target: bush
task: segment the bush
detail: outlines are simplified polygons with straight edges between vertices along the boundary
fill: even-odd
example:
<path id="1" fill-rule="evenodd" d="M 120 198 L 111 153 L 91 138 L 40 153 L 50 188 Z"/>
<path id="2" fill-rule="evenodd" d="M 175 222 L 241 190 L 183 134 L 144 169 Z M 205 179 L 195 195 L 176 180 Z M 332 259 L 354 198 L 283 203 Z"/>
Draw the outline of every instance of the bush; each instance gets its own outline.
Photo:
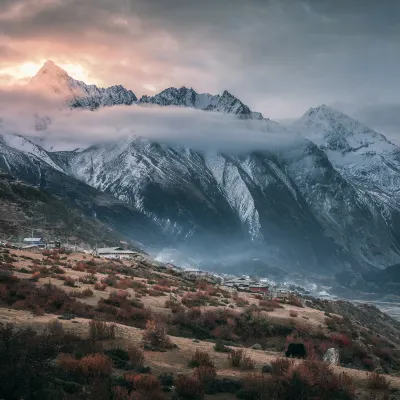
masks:
<path id="1" fill-rule="evenodd" d="M 143 335 L 143 341 L 145 346 L 150 350 L 160 350 L 164 351 L 165 350 L 173 347 L 169 338 L 166 333 L 166 328 L 161 321 L 153 319 L 149 319 L 146 324 L 146 328 Z"/>
<path id="2" fill-rule="evenodd" d="M 117 326 L 113 323 L 108 323 L 103 321 L 91 320 L 89 323 L 89 335 L 90 339 L 95 340 L 102 340 L 115 339 L 116 337 Z"/>
<path id="3" fill-rule="evenodd" d="M 270 300 L 260 300 L 259 303 L 259 307 L 268 312 L 269 311 L 273 311 L 278 308 L 283 308 L 283 307 L 278 301 Z"/>
<path id="4" fill-rule="evenodd" d="M 109 376 L 112 371 L 113 364 L 110 358 L 103 354 L 96 353 L 88 355 L 78 360 L 70 354 L 60 354 L 57 361 L 58 366 L 63 370 L 69 373 L 77 374 L 81 374 L 87 377 L 102 377 Z"/>
<path id="5" fill-rule="evenodd" d="M 94 286 L 95 290 L 104 291 L 105 291 L 106 287 L 107 289 L 107 284 L 96 282 Z"/>
<path id="6" fill-rule="evenodd" d="M 372 390 L 377 390 L 388 391 L 390 387 L 390 385 L 387 379 L 383 376 L 375 372 L 367 374 L 367 387 Z"/>
<path id="7" fill-rule="evenodd" d="M 162 386 L 173 386 L 174 384 L 174 377 L 172 373 L 162 373 L 158 378 Z"/>
<path id="8" fill-rule="evenodd" d="M 235 301 L 236 301 L 236 305 L 239 307 L 244 307 L 249 305 L 249 302 L 245 299 L 242 297 L 237 297 Z"/>
<path id="9" fill-rule="evenodd" d="M 214 367 L 214 364 L 210 357 L 210 355 L 206 352 L 197 349 L 191 360 L 189 361 L 188 366 L 193 368 L 202 366 L 203 367 Z"/>
<path id="10" fill-rule="evenodd" d="M 305 361 L 298 365 L 292 364 L 283 374 L 275 375 L 277 374 L 268 375 L 256 373 L 257 374 L 249 375 L 243 380 L 243 388 L 239 394 L 240 398 L 248 400 L 269 399 L 284 400 L 288 399 L 327 400 L 352 400 L 356 399 L 352 381 L 348 376 L 344 374 L 336 375 L 330 367 L 323 363 L 309 361 Z"/>
<path id="11" fill-rule="evenodd" d="M 79 360 L 80 368 L 84 376 L 96 377 L 109 376 L 112 371 L 113 364 L 110 358 L 103 354 L 91 354 Z"/>
<path id="12" fill-rule="evenodd" d="M 171 299 L 169 299 L 165 301 L 165 307 L 171 309 L 172 313 L 177 313 L 185 309 L 184 308 L 178 301 Z"/>
<path id="13" fill-rule="evenodd" d="M 20 399 L 32 399 L 33 392 L 37 399 L 46 398 L 45 394 L 49 379 L 53 374 L 51 362 L 56 356 L 63 337 L 60 337 L 59 341 L 53 339 L 49 340 L 48 334 L 39 335 L 31 329 L 16 329 L 13 325 L 0 323 L 0 398 L 13 400 Z"/>
<path id="14" fill-rule="evenodd" d="M 179 375 L 175 382 L 175 390 L 178 397 L 182 400 L 202 400 L 204 397 L 204 392 L 203 385 L 197 377 L 184 375 Z"/>
<path id="15" fill-rule="evenodd" d="M 288 299 L 288 304 L 301 308 L 303 308 L 304 307 L 302 302 L 300 298 L 296 296 L 291 294 Z"/>
<path id="16" fill-rule="evenodd" d="M 217 377 L 217 375 L 215 367 L 211 366 L 207 366 L 203 366 L 197 367 L 194 373 L 194 377 L 195 377 L 199 380 L 203 387 L 203 388 L 207 390 L 213 384 Z"/>
<path id="17" fill-rule="evenodd" d="M 293 365 L 293 361 L 286 358 L 278 358 L 271 362 L 272 374 L 275 375 L 279 376 L 285 374 Z"/>
<path id="18" fill-rule="evenodd" d="M 94 284 L 96 283 L 98 279 L 95 274 L 88 274 L 84 276 L 79 278 L 79 282 L 81 282 L 87 284 Z"/>
<path id="19" fill-rule="evenodd" d="M 239 349 L 235 350 L 233 349 L 229 352 L 228 357 L 228 361 L 232 367 L 239 367 L 244 370 L 254 369 L 255 365 L 255 362 L 241 349 Z"/>
<path id="20" fill-rule="evenodd" d="M 161 385 L 159 380 L 154 376 L 153 375 L 149 375 L 139 374 L 134 377 L 133 382 L 134 387 L 137 391 L 142 392 L 147 395 L 151 392 L 156 392 L 160 390 L 161 389 Z"/>
<path id="21" fill-rule="evenodd" d="M 69 276 L 66 276 L 64 281 L 64 285 L 72 287 L 76 287 L 76 280 L 73 278 Z"/>
<path id="22" fill-rule="evenodd" d="M 244 355 L 242 358 L 240 365 L 240 368 L 243 370 L 250 370 L 255 368 L 255 364 L 254 360 L 252 360 L 250 356 Z"/>
<path id="23" fill-rule="evenodd" d="M 289 313 L 290 317 L 298 317 L 298 312 L 294 310 L 290 310 Z"/>
<path id="24" fill-rule="evenodd" d="M 144 355 L 143 351 L 139 348 L 135 346 L 132 346 L 128 348 L 129 361 L 131 362 L 132 366 L 136 368 L 139 367 L 143 367 L 144 363 Z"/>
<path id="25" fill-rule="evenodd" d="M 233 367 L 239 367 L 242 361 L 244 355 L 244 351 L 242 349 L 238 349 L 238 350 L 233 349 L 229 352 L 228 356 L 228 360 L 229 364 Z"/>
<path id="26" fill-rule="evenodd" d="M 210 298 L 206 293 L 201 291 L 198 291 L 194 293 L 186 293 L 184 297 L 182 299 L 182 304 L 190 308 L 193 307 L 198 307 L 207 305 L 207 304 L 210 299 Z"/>
<path id="27" fill-rule="evenodd" d="M 214 350 L 217 352 L 225 352 L 227 353 L 231 351 L 231 349 L 223 343 L 225 342 L 220 339 L 217 339 L 215 344 L 214 346 Z"/>

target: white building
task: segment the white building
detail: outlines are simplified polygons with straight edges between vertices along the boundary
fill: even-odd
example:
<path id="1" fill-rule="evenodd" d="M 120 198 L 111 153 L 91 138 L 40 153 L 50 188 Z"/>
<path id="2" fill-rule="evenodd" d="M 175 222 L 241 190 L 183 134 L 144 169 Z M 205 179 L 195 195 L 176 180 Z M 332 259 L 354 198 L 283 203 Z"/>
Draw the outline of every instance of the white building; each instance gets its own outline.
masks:
<path id="1" fill-rule="evenodd" d="M 100 248 L 95 251 L 96 256 L 112 259 L 127 259 L 132 258 L 137 255 L 140 253 L 138 253 L 130 250 L 126 250 L 120 247 L 112 247 L 108 248 Z"/>
<path id="2" fill-rule="evenodd" d="M 32 237 L 28 238 L 24 238 L 23 240 L 24 248 L 39 247 L 45 247 L 45 243 L 43 239 L 44 238 L 35 238 Z"/>

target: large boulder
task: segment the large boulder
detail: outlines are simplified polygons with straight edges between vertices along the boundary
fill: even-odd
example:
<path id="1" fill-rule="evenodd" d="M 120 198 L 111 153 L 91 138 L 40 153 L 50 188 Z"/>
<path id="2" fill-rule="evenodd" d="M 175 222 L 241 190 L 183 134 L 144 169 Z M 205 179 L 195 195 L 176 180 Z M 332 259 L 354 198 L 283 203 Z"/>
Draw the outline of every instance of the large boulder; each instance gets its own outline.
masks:
<path id="1" fill-rule="evenodd" d="M 323 358 L 323 361 L 327 362 L 331 365 L 339 365 L 339 350 L 335 348 L 329 348 L 326 352 Z"/>

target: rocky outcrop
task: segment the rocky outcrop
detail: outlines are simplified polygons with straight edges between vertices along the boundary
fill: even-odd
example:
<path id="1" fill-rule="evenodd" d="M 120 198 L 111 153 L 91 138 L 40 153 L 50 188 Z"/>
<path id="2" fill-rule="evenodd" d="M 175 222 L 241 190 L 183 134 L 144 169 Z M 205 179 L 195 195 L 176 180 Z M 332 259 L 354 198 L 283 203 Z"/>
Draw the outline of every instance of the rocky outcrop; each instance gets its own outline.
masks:
<path id="1" fill-rule="evenodd" d="M 335 348 L 329 348 L 323 357 L 323 361 L 327 362 L 328 363 L 333 366 L 339 365 L 340 356 L 339 355 L 339 350 Z"/>

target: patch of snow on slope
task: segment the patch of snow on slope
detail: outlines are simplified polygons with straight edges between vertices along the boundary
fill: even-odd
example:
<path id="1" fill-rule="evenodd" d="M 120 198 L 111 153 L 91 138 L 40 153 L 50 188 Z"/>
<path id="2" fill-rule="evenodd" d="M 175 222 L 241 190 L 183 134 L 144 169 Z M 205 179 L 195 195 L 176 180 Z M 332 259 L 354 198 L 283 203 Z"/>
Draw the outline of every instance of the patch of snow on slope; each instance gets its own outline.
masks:
<path id="1" fill-rule="evenodd" d="M 19 135 L 7 134 L 2 134 L 1 136 L 3 139 L 4 144 L 10 147 L 28 154 L 30 154 L 40 159 L 55 169 L 59 171 L 64 171 L 60 167 L 53 162 L 49 156 L 43 149 L 39 147 L 29 140 Z"/>

